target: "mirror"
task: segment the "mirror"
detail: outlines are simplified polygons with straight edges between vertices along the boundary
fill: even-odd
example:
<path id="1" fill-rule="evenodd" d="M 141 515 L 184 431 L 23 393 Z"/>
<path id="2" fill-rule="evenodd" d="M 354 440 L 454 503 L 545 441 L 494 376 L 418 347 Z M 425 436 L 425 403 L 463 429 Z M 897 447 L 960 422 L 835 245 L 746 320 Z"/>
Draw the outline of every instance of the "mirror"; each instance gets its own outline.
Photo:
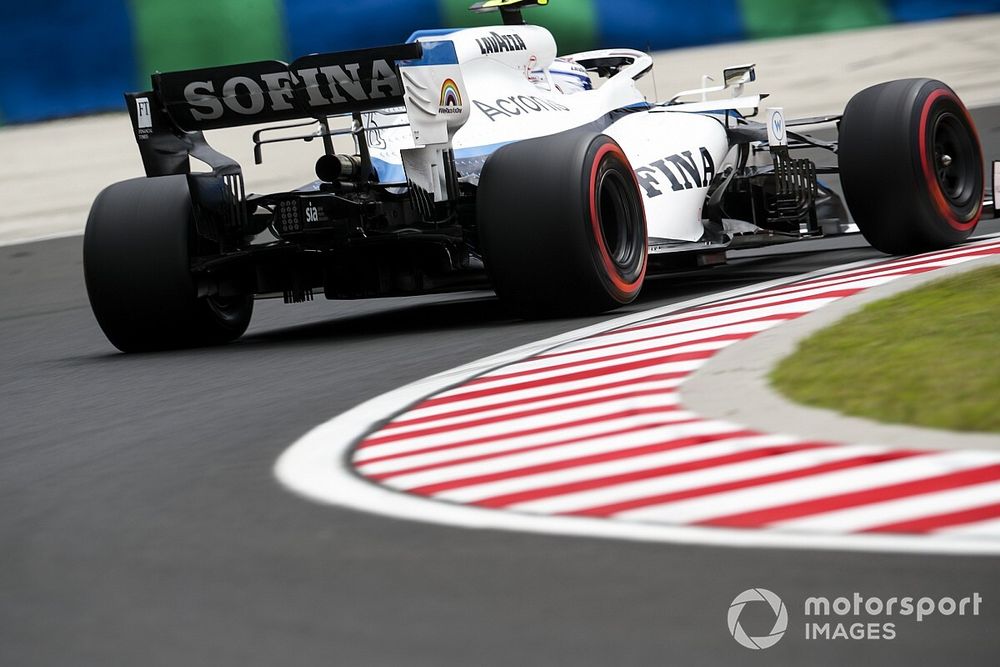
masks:
<path id="1" fill-rule="evenodd" d="M 724 85 L 726 88 L 736 86 L 741 86 L 756 81 L 755 63 L 754 64 L 744 65 L 726 68 L 724 71 Z"/>

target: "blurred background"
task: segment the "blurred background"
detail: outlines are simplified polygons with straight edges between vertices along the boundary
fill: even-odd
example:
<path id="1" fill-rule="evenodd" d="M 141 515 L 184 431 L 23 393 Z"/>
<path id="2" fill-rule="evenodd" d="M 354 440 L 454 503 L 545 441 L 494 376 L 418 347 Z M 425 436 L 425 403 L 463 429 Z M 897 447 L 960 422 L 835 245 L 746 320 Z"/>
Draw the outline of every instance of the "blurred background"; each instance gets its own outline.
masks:
<path id="1" fill-rule="evenodd" d="M 6 0 L 0 12 L 0 123 L 12 124 L 122 109 L 122 91 L 148 88 L 149 73 L 274 58 L 286 60 L 311 52 L 342 50 L 402 42 L 416 29 L 496 23 L 496 17 L 467 12 L 471 0 L 86 0 L 25 1 Z M 603 46 L 625 46 L 656 51 L 693 46 L 906 23 L 1000 11 L 1000 0 L 702 0 L 698 2 L 666 0 L 556 0 L 548 8 L 528 10 L 527 20 L 553 30 L 563 54 Z"/>

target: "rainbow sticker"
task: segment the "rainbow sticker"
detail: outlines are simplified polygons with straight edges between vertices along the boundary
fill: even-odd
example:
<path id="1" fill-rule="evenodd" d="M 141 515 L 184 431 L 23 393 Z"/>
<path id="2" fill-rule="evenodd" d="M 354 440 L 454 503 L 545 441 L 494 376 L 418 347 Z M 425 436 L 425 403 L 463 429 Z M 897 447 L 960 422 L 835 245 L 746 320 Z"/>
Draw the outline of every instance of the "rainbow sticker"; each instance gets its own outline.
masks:
<path id="1" fill-rule="evenodd" d="M 444 81 L 441 91 L 440 107 L 462 107 L 462 98 L 458 87 L 454 80 L 449 78 Z"/>

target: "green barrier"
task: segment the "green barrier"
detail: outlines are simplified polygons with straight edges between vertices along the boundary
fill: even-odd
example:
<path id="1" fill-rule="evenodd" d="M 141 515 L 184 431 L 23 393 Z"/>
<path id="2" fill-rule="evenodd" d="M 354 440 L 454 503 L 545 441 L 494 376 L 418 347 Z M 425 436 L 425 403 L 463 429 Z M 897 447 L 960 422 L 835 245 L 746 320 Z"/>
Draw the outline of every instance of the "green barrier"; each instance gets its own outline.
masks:
<path id="1" fill-rule="evenodd" d="M 526 22 L 546 27 L 553 33 L 561 53 L 579 52 L 596 48 L 598 39 L 595 0 L 554 0 L 548 6 L 525 9 L 524 14 Z M 442 27 L 466 27 L 495 25 L 500 21 L 495 13 L 474 14 L 468 10 L 472 0 L 439 0 Z"/>
<path id="2" fill-rule="evenodd" d="M 765 38 L 860 28 L 888 24 L 892 18 L 883 0 L 837 0 L 830 2 L 805 2 L 801 0 L 740 0 L 745 26 L 752 38 Z"/>
<path id="3" fill-rule="evenodd" d="M 139 85 L 148 86 L 149 74 L 156 71 L 171 71 L 286 57 L 282 0 L 131 0 L 136 45 L 138 49 Z"/>

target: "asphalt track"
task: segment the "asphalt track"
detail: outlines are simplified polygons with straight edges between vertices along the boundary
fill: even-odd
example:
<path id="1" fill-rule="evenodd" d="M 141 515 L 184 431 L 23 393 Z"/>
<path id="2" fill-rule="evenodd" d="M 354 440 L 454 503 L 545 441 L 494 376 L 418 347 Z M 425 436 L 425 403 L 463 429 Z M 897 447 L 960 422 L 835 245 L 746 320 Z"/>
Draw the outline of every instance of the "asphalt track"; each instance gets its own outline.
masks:
<path id="1" fill-rule="evenodd" d="M 528 323 L 511 320 L 488 293 L 351 303 L 318 302 L 296 306 L 261 302 L 249 334 L 235 345 L 215 349 L 134 356 L 117 355 L 96 327 L 83 290 L 79 238 L 0 248 L 0 508 L 0 665 L 508 665 L 929 664 L 995 664 L 1000 653 L 1000 563 L 996 558 L 727 549 L 472 531 L 391 520 L 305 502 L 279 487 L 270 473 L 277 455 L 312 426 L 394 387 L 509 348 L 600 321 L 593 318 Z M 867 596 L 983 596 L 982 615 L 897 619 L 897 639 L 808 641 L 801 637 L 801 605 L 808 595 L 849 596 L 857 591 Z M 858 236 L 745 253 L 726 267 L 654 281 L 628 313 L 770 279 L 878 256 Z M 735 595 L 751 587 L 769 588 L 786 600 L 795 630 L 765 653 L 744 650 L 727 635 L 726 612 Z M 1000 122 L 994 112 L 978 120 L 989 154 L 1000 155 Z M 766 634 L 774 617 L 750 614 L 743 623 L 750 634 Z M 988 223 L 980 231 L 1000 232 L 1000 224 Z"/>

